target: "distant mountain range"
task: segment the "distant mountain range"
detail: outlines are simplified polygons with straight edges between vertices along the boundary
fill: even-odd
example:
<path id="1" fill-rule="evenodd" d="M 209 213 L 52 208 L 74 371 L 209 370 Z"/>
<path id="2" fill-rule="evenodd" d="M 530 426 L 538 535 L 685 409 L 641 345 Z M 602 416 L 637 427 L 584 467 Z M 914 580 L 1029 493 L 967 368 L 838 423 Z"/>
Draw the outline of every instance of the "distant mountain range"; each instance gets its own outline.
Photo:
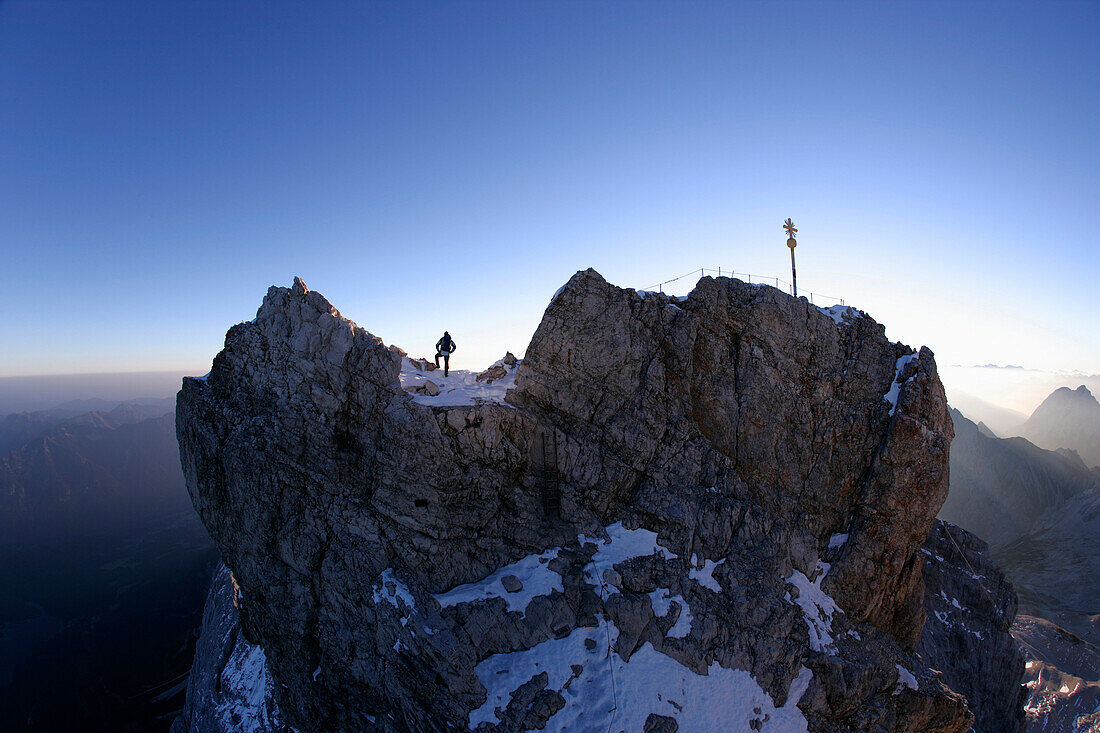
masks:
<path id="1" fill-rule="evenodd" d="M 1016 435 L 1020 428 L 1028 418 L 1027 414 L 992 404 L 970 394 L 963 392 L 954 391 L 949 394 L 949 401 L 952 407 L 956 408 L 972 420 L 984 425 L 998 437 Z"/>
<path id="2" fill-rule="evenodd" d="M 174 417 L 162 400 L 120 403 L 108 412 L 93 411 L 69 417 L 69 407 L 54 411 L 8 415 L 0 423 L 0 547 L 47 540 L 131 522 L 151 510 L 180 509 L 188 505 L 175 442 Z"/>
<path id="3" fill-rule="evenodd" d="M 950 493 L 938 516 L 974 532 L 989 542 L 993 556 L 1018 593 L 1020 614 L 1011 632 L 1030 656 L 1025 677 L 1029 693 L 1026 731 L 1094 730 L 1077 727 L 1092 716 L 1100 696 L 1100 682 L 1095 678 L 1100 632 L 1100 469 L 1089 469 L 1075 450 L 1045 450 L 1020 437 L 1003 439 L 995 437 L 984 424 L 977 425 L 952 408 L 955 435 L 950 454 Z M 1060 389 L 1037 410 L 1035 425 L 1055 426 L 1057 409 L 1065 410 L 1066 395 Z M 1077 404 L 1095 399 L 1083 387 L 1078 391 L 1065 390 Z M 1068 435 L 1064 431 L 1050 430 L 1050 435 Z"/>
<path id="4" fill-rule="evenodd" d="M 175 710 L 180 707 L 203 597 L 217 553 L 192 508 L 183 481 L 174 426 L 174 399 L 80 400 L 39 412 L 11 414 L 0 420 L 0 614 L 0 730 L 166 731 Z"/>
<path id="5" fill-rule="evenodd" d="M 1097 484 L 1098 476 L 1087 468 L 1079 457 L 1043 449 L 1022 438 L 996 438 L 968 419 L 959 410 L 951 409 L 956 434 L 951 447 L 949 496 L 940 511 L 940 517 L 980 536 L 995 550 L 1026 535 L 1047 511 L 1056 511 L 1072 499 Z"/>
<path id="6" fill-rule="evenodd" d="M 1081 385 L 1074 390 L 1064 387 L 1054 391 L 1032 414 L 1021 428 L 1019 434 L 1039 446 L 1053 450 L 1064 449 L 1076 451 L 1087 466 L 1100 466 L 1100 404 L 1085 386 Z"/>

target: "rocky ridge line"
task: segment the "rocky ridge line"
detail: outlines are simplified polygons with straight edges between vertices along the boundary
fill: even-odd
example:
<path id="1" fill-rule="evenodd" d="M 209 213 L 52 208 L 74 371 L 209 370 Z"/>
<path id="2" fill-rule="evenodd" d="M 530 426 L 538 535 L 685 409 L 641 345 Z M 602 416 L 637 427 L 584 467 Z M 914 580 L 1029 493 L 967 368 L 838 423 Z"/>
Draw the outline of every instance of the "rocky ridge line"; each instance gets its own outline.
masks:
<path id="1" fill-rule="evenodd" d="M 835 318 L 776 289 L 705 277 L 686 300 L 616 288 L 591 270 L 578 273 L 552 300 L 503 401 L 459 406 L 421 404 L 400 387 L 401 353 L 354 325 L 303 284 L 270 290 L 254 321 L 233 327 L 206 380 L 185 380 L 176 411 L 181 455 L 193 501 L 241 586 L 243 634 L 263 647 L 284 717 L 300 729 L 431 730 L 472 727 L 527 731 L 606 703 L 608 670 L 632 679 L 647 664 L 690 686 L 721 678 L 751 704 L 743 721 L 758 730 L 787 723 L 812 729 L 968 730 L 972 717 L 963 699 L 914 653 L 924 625 L 924 541 L 946 493 L 951 424 L 932 354 L 887 342 L 882 327 L 864 314 Z M 706 701 L 690 695 L 673 705 L 658 691 L 642 689 L 632 701 L 648 727 L 691 730 Z M 486 671 L 516 653 L 517 663 L 557 649 L 570 664 L 501 685 Z"/>

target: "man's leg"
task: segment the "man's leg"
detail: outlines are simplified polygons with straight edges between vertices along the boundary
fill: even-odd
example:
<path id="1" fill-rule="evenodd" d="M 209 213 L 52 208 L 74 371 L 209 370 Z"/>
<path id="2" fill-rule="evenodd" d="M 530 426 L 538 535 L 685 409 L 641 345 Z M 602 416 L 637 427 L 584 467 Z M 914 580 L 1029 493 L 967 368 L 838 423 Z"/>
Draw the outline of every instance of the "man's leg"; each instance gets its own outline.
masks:
<path id="1" fill-rule="evenodd" d="M 444 375 L 445 377 L 449 376 L 449 353 L 444 355 Z"/>
<path id="2" fill-rule="evenodd" d="M 435 356 L 435 364 L 438 370 L 439 366 L 439 361 L 441 354 L 437 352 Z"/>

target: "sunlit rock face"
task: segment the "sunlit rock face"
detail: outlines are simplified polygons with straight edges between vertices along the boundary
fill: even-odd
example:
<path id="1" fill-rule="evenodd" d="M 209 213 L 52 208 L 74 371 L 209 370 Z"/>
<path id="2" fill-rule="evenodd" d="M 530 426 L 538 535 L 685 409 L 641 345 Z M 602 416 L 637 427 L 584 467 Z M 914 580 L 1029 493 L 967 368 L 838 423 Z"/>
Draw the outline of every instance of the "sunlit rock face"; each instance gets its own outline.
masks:
<path id="1" fill-rule="evenodd" d="M 933 355 L 886 341 L 882 326 L 857 310 L 823 311 L 773 288 L 705 277 L 686 300 L 616 288 L 590 269 L 576 274 L 552 300 L 522 362 L 504 359 L 492 380 L 452 372 L 448 382 L 349 321 L 305 284 L 270 289 L 254 321 L 231 328 L 208 378 L 186 380 L 178 398 L 177 428 L 191 498 L 241 588 L 243 634 L 262 647 L 282 718 L 299 730 L 715 730 L 821 730 L 966 731 L 974 718 L 964 699 L 914 652 L 925 621 L 922 544 L 946 495 L 951 424 Z M 420 389 L 429 378 L 440 392 Z"/>
<path id="2" fill-rule="evenodd" d="M 1025 707 L 1026 717 L 1025 733 L 1041 733 L 1052 731 L 1092 732 L 1100 729 L 1100 648 L 1047 620 L 1021 614 L 1013 625 L 1013 634 L 1027 650 L 1028 658 L 1025 677 L 1028 699 Z"/>

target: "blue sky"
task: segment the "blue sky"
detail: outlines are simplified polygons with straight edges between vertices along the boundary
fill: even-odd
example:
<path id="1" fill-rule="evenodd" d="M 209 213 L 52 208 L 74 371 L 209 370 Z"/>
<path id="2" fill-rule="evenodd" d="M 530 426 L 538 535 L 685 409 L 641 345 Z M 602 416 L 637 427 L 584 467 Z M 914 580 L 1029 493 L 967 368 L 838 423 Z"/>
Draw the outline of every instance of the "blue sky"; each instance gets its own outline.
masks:
<path id="1" fill-rule="evenodd" d="M 300 276 L 356 322 L 392 343 L 425 355 L 446 327 L 460 344 L 455 366 L 480 368 L 507 350 L 522 352 L 551 294 L 575 271 L 592 265 L 616 284 L 640 288 L 704 265 L 785 278 L 790 263 L 779 224 L 790 215 L 800 228 L 799 281 L 803 288 L 842 297 L 884 322 L 891 338 L 933 347 L 941 364 L 1012 363 L 1039 370 L 1100 372 L 1100 327 L 1096 319 L 1100 164 L 1100 6 L 1095 3 L 400 3 L 26 3 L 0 2 L 0 249 L 6 294 L 0 325 L 0 376 L 173 369 L 206 370 L 229 325 L 252 317 L 267 287 Z"/>

